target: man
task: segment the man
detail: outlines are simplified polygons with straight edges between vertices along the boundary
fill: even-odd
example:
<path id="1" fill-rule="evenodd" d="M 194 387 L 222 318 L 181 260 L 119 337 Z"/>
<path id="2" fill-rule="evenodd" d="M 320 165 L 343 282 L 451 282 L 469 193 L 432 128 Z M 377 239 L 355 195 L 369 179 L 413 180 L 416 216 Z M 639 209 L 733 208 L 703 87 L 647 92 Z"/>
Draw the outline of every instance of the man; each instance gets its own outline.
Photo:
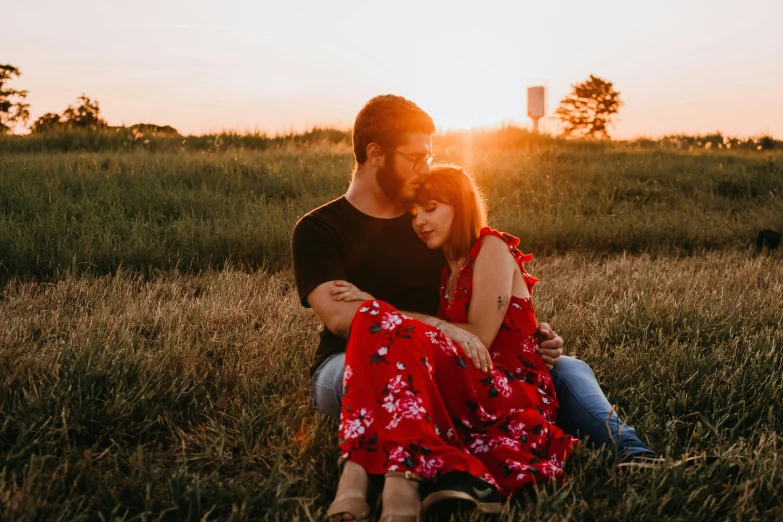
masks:
<path id="1" fill-rule="evenodd" d="M 421 184 L 429 175 L 432 158 L 432 138 L 435 128 L 431 118 L 415 104 L 398 96 L 386 95 L 372 98 L 357 115 L 353 131 L 353 145 L 356 164 L 350 185 L 345 195 L 312 211 L 299 220 L 293 233 L 292 246 L 295 279 L 302 305 L 313 308 L 324 324 L 311 373 L 313 407 L 337 420 L 340 416 L 346 337 L 351 322 L 360 303 L 335 301 L 332 297 L 336 281 L 347 281 L 381 300 L 388 302 L 408 315 L 439 328 L 462 349 L 470 354 L 484 348 L 476 336 L 448 323 L 441 323 L 434 316 L 438 307 L 440 274 L 445 261 L 440 250 L 430 250 L 415 234 L 407 210 Z M 616 444 L 619 455 L 627 457 L 654 453 L 638 439 L 633 429 L 620 421 L 598 385 L 592 371 L 584 362 L 563 355 L 563 340 L 544 322 L 539 329 L 540 355 L 551 368 L 559 403 L 558 424 L 569 434 L 589 435 L 592 446 Z"/>

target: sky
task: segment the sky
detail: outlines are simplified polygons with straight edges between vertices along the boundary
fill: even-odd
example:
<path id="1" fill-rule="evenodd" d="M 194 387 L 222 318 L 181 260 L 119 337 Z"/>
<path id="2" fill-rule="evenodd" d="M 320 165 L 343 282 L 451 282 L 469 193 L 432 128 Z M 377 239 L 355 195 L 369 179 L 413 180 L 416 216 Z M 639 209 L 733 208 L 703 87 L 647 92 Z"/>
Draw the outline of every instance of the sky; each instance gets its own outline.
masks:
<path id="1" fill-rule="evenodd" d="M 526 113 L 526 86 L 546 84 L 550 116 L 572 85 L 594 74 L 613 83 L 624 101 L 612 135 L 619 138 L 719 131 L 734 136 L 783 135 L 783 2 L 772 0 L 721 1 L 681 0 L 508 1 L 400 0 L 393 2 L 362 1 L 234 0 L 133 0 L 27 0 L 5 4 L 2 9 L 5 21 L 0 32 L 0 62 L 17 66 L 23 74 L 8 85 L 27 90 L 33 119 L 46 112 L 61 112 L 82 93 L 97 101 L 110 125 L 144 123 L 168 124 L 187 134 L 227 130 L 281 133 L 323 124 L 349 128 L 362 104 L 377 94 L 395 93 L 411 99 L 431 115 L 440 130 L 512 123 L 530 125 Z M 543 120 L 542 129 L 556 131 L 556 121 Z"/>

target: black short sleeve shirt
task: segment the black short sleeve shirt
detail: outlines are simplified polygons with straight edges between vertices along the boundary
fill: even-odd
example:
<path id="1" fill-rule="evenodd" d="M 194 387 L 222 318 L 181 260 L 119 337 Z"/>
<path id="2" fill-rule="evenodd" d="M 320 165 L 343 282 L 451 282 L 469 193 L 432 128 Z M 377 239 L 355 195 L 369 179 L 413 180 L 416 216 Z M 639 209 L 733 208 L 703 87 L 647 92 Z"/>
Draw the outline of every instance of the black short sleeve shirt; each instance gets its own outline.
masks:
<path id="1" fill-rule="evenodd" d="M 414 233 L 409 214 L 390 219 L 384 219 L 368 216 L 351 205 L 344 196 L 312 211 L 301 218 L 294 229 L 292 240 L 294 275 L 300 300 L 303 306 L 308 307 L 307 297 L 319 284 L 339 279 L 348 281 L 364 291 L 401 309 L 434 315 L 438 309 L 440 273 L 446 261 L 440 250 L 430 250 Z M 311 374 L 327 356 L 345 351 L 346 340 L 323 328 Z"/>

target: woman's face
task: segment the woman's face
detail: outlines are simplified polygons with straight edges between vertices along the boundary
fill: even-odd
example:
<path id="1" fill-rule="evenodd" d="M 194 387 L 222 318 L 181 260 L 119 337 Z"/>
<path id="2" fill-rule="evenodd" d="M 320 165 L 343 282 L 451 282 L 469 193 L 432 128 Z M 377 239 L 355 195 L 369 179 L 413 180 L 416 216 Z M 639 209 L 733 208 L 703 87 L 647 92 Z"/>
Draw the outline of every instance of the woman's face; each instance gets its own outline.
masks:
<path id="1" fill-rule="evenodd" d="M 442 247 L 447 241 L 450 236 L 452 223 L 454 216 L 454 207 L 446 203 L 434 200 L 431 200 L 422 205 L 415 203 L 411 210 L 413 227 L 420 239 L 425 242 L 428 248 L 433 249 Z"/>

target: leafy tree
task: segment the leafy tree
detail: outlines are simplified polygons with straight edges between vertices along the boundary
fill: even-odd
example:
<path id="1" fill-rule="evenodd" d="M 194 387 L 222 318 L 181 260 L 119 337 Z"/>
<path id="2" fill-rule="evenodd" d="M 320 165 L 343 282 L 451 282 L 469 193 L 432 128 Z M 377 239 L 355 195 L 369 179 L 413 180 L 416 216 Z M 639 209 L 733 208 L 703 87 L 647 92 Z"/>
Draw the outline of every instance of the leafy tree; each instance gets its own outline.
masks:
<path id="1" fill-rule="evenodd" d="M 21 71 L 17 68 L 11 65 L 7 65 L 0 64 L 0 135 L 11 132 L 16 124 L 22 122 L 26 123 L 29 119 L 29 104 L 23 103 L 27 95 L 27 91 L 23 91 L 5 88 L 5 84 L 13 78 L 21 75 Z"/>
<path id="2" fill-rule="evenodd" d="M 563 99 L 555 113 L 555 117 L 561 121 L 564 135 L 569 136 L 580 136 L 592 138 L 610 138 L 607 127 L 612 124 L 613 115 L 617 114 L 622 103 L 619 92 L 614 89 L 613 83 L 604 80 L 591 74 L 587 81 L 572 85 L 572 92 Z"/>
<path id="3" fill-rule="evenodd" d="M 90 99 L 86 95 L 82 94 L 78 99 L 78 106 L 69 105 L 62 115 L 55 113 L 47 113 L 38 118 L 30 128 L 33 133 L 37 133 L 48 132 L 64 128 L 75 128 L 91 130 L 107 127 L 107 122 L 100 117 L 100 110 L 99 103 Z"/>
<path id="4" fill-rule="evenodd" d="M 780 143 L 770 136 L 766 135 L 759 138 L 759 146 L 764 150 L 771 150 L 776 148 Z"/>
<path id="5" fill-rule="evenodd" d="M 107 122 L 100 117 L 100 112 L 99 103 L 88 98 L 86 95 L 82 94 L 78 99 L 79 105 L 75 107 L 70 105 L 63 113 L 62 118 L 62 122 L 68 126 L 78 128 L 94 130 L 103 127 L 107 127 Z"/>
<path id="6" fill-rule="evenodd" d="M 40 117 L 31 125 L 30 129 L 32 133 L 40 133 L 52 131 L 62 127 L 63 123 L 59 114 L 49 112 L 51 113 L 46 113 Z"/>

